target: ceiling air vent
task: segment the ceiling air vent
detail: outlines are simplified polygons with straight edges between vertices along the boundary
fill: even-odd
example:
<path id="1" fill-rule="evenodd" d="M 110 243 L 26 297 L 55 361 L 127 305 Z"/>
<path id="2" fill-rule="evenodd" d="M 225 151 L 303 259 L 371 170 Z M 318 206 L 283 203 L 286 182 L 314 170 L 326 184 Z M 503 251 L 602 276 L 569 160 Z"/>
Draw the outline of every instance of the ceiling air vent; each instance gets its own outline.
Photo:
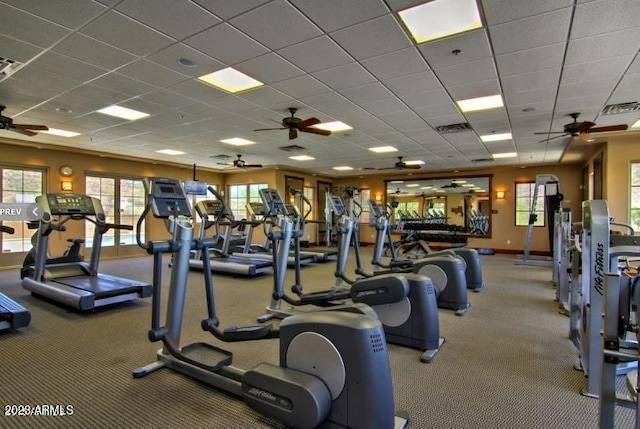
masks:
<path id="1" fill-rule="evenodd" d="M 628 113 L 640 111 L 640 102 L 626 102 L 628 103 L 611 104 L 604 107 L 601 112 L 601 115 L 610 115 Z"/>
<path id="2" fill-rule="evenodd" d="M 214 159 L 227 160 L 231 158 L 231 156 L 226 154 L 217 154 L 219 155 L 215 155 L 209 156 Z"/>
<path id="3" fill-rule="evenodd" d="M 494 160 L 491 158 L 480 158 L 476 159 L 472 159 L 471 161 L 475 163 L 487 162 L 491 162 Z"/>
<path id="4" fill-rule="evenodd" d="M 279 147 L 279 149 L 285 151 L 290 152 L 303 151 L 307 150 L 305 148 L 297 145 L 288 145 L 290 146 L 285 146 Z"/>
<path id="5" fill-rule="evenodd" d="M 0 57 L 0 78 L 8 77 L 20 68 L 23 64 L 13 60 L 4 57 Z"/>
<path id="6" fill-rule="evenodd" d="M 472 129 L 469 123 L 459 123 L 455 124 L 445 125 L 435 127 L 436 131 L 441 134 L 445 134 L 463 132 L 468 131 Z"/>

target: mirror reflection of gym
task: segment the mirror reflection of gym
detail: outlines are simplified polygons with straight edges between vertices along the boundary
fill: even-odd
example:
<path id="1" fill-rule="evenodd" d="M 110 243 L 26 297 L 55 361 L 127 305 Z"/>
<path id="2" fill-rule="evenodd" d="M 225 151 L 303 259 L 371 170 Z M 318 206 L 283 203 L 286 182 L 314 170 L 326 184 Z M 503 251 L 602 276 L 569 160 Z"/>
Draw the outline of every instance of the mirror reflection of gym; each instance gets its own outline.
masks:
<path id="1" fill-rule="evenodd" d="M 451 225 L 455 230 L 476 238 L 491 238 L 491 232 L 491 176 L 467 176 L 463 177 L 425 178 L 402 180 L 392 180 L 386 181 L 386 201 L 387 207 L 392 213 L 392 221 L 396 228 L 402 228 L 403 223 L 420 221 L 426 224 Z"/>

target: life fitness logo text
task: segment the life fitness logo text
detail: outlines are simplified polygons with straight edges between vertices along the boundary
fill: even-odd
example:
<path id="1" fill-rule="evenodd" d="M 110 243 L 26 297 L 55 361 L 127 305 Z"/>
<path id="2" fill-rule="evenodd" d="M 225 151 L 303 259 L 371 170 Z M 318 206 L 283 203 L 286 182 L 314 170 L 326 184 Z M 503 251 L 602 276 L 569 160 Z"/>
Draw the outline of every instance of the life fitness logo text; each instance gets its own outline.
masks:
<path id="1" fill-rule="evenodd" d="M 596 291 L 601 295 L 603 295 L 604 283 L 604 243 L 597 243 L 595 262 L 594 271 L 595 271 L 594 282 L 594 286 Z"/>

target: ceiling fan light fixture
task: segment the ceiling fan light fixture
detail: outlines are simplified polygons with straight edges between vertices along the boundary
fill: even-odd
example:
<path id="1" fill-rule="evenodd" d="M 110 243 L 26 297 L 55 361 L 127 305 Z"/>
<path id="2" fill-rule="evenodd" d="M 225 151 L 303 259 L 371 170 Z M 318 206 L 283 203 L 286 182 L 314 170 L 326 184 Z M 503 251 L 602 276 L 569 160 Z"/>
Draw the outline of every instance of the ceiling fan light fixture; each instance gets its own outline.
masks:
<path id="1" fill-rule="evenodd" d="M 428 42 L 483 27 L 476 0 L 435 0 L 397 12 L 400 18 L 417 44 Z"/>
<path id="2" fill-rule="evenodd" d="M 502 97 L 499 93 L 496 95 L 488 96 L 456 101 L 457 105 L 463 113 L 485 110 L 501 107 L 504 105 Z"/>
<path id="3" fill-rule="evenodd" d="M 256 88 L 264 85 L 263 83 L 231 67 L 227 67 L 227 68 L 211 73 L 204 75 L 198 77 L 198 80 L 213 86 L 224 91 L 232 94 Z"/>
<path id="4" fill-rule="evenodd" d="M 508 132 L 509 133 L 501 133 L 493 134 L 481 135 L 480 138 L 482 142 L 490 142 L 507 140 L 511 140 L 512 138 L 512 133 Z"/>
<path id="5" fill-rule="evenodd" d="M 335 121 L 331 122 L 321 123 L 311 126 L 313 128 L 333 132 L 348 131 L 354 128 L 340 121 Z"/>
<path id="6" fill-rule="evenodd" d="M 49 128 L 48 130 L 41 132 L 48 134 L 65 137 L 69 137 L 67 138 L 74 137 L 80 135 L 80 133 L 65 130 L 53 128 Z"/>
<path id="7" fill-rule="evenodd" d="M 307 161 L 314 160 L 315 158 L 311 156 L 307 155 L 299 155 L 295 156 L 291 156 L 288 158 L 294 160 L 299 161 Z"/>
<path id="8" fill-rule="evenodd" d="M 256 144 L 256 142 L 236 137 L 235 137 L 233 138 L 232 138 L 220 140 L 220 142 L 236 146 L 242 146 Z"/>
<path id="9" fill-rule="evenodd" d="M 376 153 L 383 153 L 396 152 L 399 150 L 398 149 L 392 146 L 381 146 L 377 147 L 373 147 L 368 149 L 370 151 Z"/>

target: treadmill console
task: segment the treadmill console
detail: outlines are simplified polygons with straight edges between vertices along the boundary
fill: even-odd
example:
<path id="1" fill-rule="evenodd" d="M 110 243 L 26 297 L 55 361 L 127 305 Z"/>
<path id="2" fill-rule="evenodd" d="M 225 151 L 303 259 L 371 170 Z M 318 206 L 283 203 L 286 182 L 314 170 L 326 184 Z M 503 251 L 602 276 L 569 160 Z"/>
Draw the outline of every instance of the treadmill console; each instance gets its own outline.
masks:
<path id="1" fill-rule="evenodd" d="M 265 204 L 260 202 L 250 202 L 247 204 L 247 208 L 250 214 L 254 216 L 264 216 L 268 214 L 266 208 Z"/>
<path id="2" fill-rule="evenodd" d="M 376 218 L 380 218 L 383 214 L 381 208 L 374 200 L 370 199 L 368 201 L 370 209 L 370 210 Z"/>
<path id="3" fill-rule="evenodd" d="M 223 201 L 218 200 L 205 200 L 197 203 L 195 208 L 201 218 L 209 217 L 210 216 L 215 218 L 219 217 L 224 207 Z"/>
<path id="4" fill-rule="evenodd" d="M 38 197 L 37 202 L 43 206 L 44 211 L 54 215 L 88 215 L 93 216 L 104 213 L 99 200 L 83 194 L 57 193 L 52 194 L 48 194 Z"/>
<path id="5" fill-rule="evenodd" d="M 288 212 L 282 199 L 279 193 L 276 189 L 264 188 L 259 190 L 260 195 L 265 205 L 268 209 L 268 215 L 272 216 L 276 216 L 281 215 L 287 216 Z"/>
<path id="6" fill-rule="evenodd" d="M 346 214 L 346 207 L 341 197 L 333 195 L 331 195 L 329 200 L 331 204 L 332 208 L 334 212 L 337 216 L 342 216 Z"/>
<path id="7" fill-rule="evenodd" d="M 191 217 L 191 210 L 183 189 L 179 181 L 174 179 L 162 178 L 147 178 L 147 189 L 150 189 L 150 197 L 152 200 L 152 207 L 154 215 L 159 218 L 167 218 L 174 215 L 179 215 Z"/>

